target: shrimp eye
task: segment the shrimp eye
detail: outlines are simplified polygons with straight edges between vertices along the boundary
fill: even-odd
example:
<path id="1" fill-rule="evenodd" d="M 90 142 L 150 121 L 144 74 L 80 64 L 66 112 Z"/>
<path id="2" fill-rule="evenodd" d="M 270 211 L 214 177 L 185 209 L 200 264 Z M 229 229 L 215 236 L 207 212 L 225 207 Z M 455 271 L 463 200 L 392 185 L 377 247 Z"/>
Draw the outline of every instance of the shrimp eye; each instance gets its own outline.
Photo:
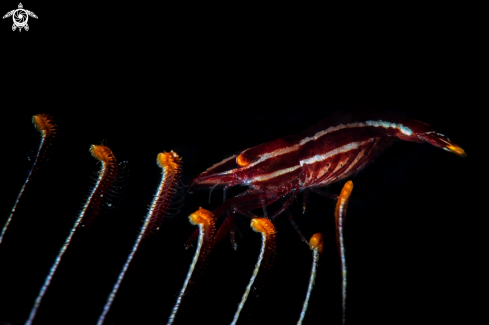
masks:
<path id="1" fill-rule="evenodd" d="M 236 163 L 241 167 L 243 167 L 249 164 L 250 162 L 250 158 L 246 153 L 242 153 L 236 157 Z"/>

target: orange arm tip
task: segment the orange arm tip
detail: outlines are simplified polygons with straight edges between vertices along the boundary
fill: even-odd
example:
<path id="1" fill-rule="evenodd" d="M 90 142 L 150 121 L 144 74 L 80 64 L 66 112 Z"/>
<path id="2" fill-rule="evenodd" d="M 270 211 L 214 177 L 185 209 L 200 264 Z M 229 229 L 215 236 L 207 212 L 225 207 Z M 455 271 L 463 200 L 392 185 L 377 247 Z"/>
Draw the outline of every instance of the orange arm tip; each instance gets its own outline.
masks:
<path id="1" fill-rule="evenodd" d="M 343 187 L 341 192 L 338 198 L 335 210 L 335 218 L 339 218 L 340 214 L 340 210 L 344 210 L 343 214 L 344 213 L 346 213 L 346 207 L 353 189 L 353 183 L 350 179 L 350 181 L 346 182 Z"/>
<path id="2" fill-rule="evenodd" d="M 108 147 L 101 145 L 91 145 L 90 149 L 89 150 L 92 156 L 96 159 L 102 162 L 107 164 L 108 163 L 115 161 L 115 158 L 112 152 Z"/>
<path id="3" fill-rule="evenodd" d="M 157 165 L 161 168 L 167 168 L 174 169 L 174 170 L 178 169 L 178 164 L 180 163 L 181 159 L 178 155 L 178 154 L 173 151 L 169 152 L 162 152 L 157 155 Z"/>
<path id="4" fill-rule="evenodd" d="M 344 199 L 350 196 L 353 189 L 353 183 L 350 179 L 348 182 L 346 182 L 342 189 L 341 194 L 340 192 L 339 200 Z"/>
<path id="5" fill-rule="evenodd" d="M 209 210 L 204 209 L 200 206 L 199 209 L 190 215 L 189 218 L 190 223 L 194 225 L 203 224 L 207 224 L 211 222 L 213 220 L 214 216 Z"/>
<path id="6" fill-rule="evenodd" d="M 320 252 L 322 252 L 323 248 L 323 238 L 321 233 L 315 233 L 310 239 L 309 243 L 309 247 L 311 250 L 315 250 L 316 249 Z"/>
<path id="7" fill-rule="evenodd" d="M 269 219 L 263 218 L 253 218 L 250 225 L 255 232 L 259 232 L 266 235 L 270 235 L 275 233 L 275 228 L 273 224 Z"/>
<path id="8" fill-rule="evenodd" d="M 468 156 L 467 155 L 463 149 L 457 145 L 453 144 L 445 147 L 444 149 L 457 155 L 464 158 Z"/>
<path id="9" fill-rule="evenodd" d="M 37 114 L 32 117 L 32 122 L 34 125 L 37 131 L 41 133 L 43 137 L 47 137 L 51 135 L 54 131 L 55 127 L 55 125 L 51 116 L 47 114 Z"/>

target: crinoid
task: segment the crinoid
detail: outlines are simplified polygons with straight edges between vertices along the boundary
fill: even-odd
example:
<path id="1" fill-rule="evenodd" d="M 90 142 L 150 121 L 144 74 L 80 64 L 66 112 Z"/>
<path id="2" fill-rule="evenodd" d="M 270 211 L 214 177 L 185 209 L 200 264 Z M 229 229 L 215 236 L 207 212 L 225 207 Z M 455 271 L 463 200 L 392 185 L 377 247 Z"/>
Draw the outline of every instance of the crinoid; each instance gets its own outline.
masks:
<path id="1" fill-rule="evenodd" d="M 32 181 L 32 188 L 22 200 L 0 247 L 0 321 L 7 321 L 14 325 L 23 324 L 58 252 L 70 231 L 91 186 L 89 175 L 99 167 L 88 151 L 91 145 L 104 142 L 120 161 L 129 161 L 131 171 L 125 195 L 117 207 L 106 206 L 87 229 L 81 229 L 78 238 L 74 238 L 59 267 L 33 324 L 95 324 L 135 241 L 161 177 L 161 170 L 155 162 L 158 152 L 174 150 L 183 160 L 182 183 L 186 184 L 211 165 L 243 149 L 286 135 L 295 134 L 331 112 L 305 107 L 291 111 L 283 109 L 266 113 L 259 109 L 248 111 L 244 119 L 206 117 L 181 120 L 159 113 L 125 115 L 52 112 L 58 126 L 57 141 L 47 162 Z M 467 310 L 459 294 L 466 280 L 459 279 L 460 273 L 468 268 L 465 245 L 460 238 L 467 238 L 466 211 L 470 188 L 466 176 L 470 157 L 464 160 L 428 145 L 409 143 L 399 143 L 385 150 L 374 163 L 352 178 L 355 186 L 349 205 L 345 231 L 345 240 L 348 275 L 347 324 L 386 324 L 413 323 L 431 324 L 462 315 L 456 310 Z M 209 200 L 209 191 L 201 191 L 182 197 L 181 211 L 164 219 L 156 234 L 148 239 L 135 257 L 123 281 L 105 324 L 142 324 L 165 323 L 170 315 L 192 260 L 194 249 L 184 250 L 184 244 L 196 227 L 188 222 L 188 216 L 200 207 L 212 210 L 223 201 L 223 191 L 215 188 Z M 214 324 L 230 324 L 260 252 L 260 234 L 254 233 L 247 218 L 236 217 L 238 250 L 233 249 L 227 237 L 211 251 L 207 267 L 182 301 L 175 324 L 206 322 Z M 284 215 L 276 220 L 277 255 L 260 291 L 252 290 L 237 324 L 297 324 L 306 292 L 311 263 L 311 253 Z M 341 271 L 335 239 L 334 202 L 312 192 L 308 198 L 306 213 L 302 215 L 302 196 L 290 205 L 290 211 L 303 234 L 308 238 L 319 232 L 323 234 L 324 246 L 315 285 L 303 324 L 341 324 Z M 30 115 L 22 113 L 8 118 L 2 170 L 5 174 L 0 215 L 0 225 L 6 221 L 33 161 L 26 158 L 35 154 L 40 137 L 29 123 Z M 404 114 L 428 123 L 453 138 L 470 153 L 468 135 L 458 132 L 457 121 L 438 114 L 412 110 Z M 330 185 L 328 191 L 339 194 L 344 183 Z M 235 195 L 244 189 L 234 189 L 226 195 Z"/>

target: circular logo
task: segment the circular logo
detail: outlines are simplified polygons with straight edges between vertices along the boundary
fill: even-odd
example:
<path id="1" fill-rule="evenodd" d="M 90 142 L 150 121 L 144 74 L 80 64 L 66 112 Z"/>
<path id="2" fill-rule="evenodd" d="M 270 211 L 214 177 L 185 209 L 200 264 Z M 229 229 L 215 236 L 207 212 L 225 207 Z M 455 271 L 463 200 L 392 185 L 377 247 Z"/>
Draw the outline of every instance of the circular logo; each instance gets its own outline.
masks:
<path id="1" fill-rule="evenodd" d="M 14 24 L 18 27 L 22 27 L 26 25 L 28 20 L 28 16 L 27 12 L 23 9 L 17 9 L 13 14 L 13 18 Z"/>

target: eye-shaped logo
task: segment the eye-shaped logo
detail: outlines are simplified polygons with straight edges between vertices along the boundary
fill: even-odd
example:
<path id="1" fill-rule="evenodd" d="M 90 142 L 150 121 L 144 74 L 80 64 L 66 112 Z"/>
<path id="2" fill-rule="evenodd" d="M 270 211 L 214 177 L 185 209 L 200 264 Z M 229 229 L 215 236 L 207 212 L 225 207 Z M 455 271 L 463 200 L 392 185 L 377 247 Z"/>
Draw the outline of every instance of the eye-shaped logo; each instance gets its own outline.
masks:
<path id="1" fill-rule="evenodd" d="M 19 2 L 18 8 L 11 11 L 4 15 L 3 19 L 10 17 L 11 15 L 13 19 L 12 31 L 15 31 L 18 27 L 19 31 L 21 31 L 23 27 L 27 32 L 29 29 L 29 27 L 27 23 L 28 22 L 28 18 L 29 16 L 37 19 L 39 17 L 32 12 L 28 10 L 23 9 L 23 5 Z"/>

